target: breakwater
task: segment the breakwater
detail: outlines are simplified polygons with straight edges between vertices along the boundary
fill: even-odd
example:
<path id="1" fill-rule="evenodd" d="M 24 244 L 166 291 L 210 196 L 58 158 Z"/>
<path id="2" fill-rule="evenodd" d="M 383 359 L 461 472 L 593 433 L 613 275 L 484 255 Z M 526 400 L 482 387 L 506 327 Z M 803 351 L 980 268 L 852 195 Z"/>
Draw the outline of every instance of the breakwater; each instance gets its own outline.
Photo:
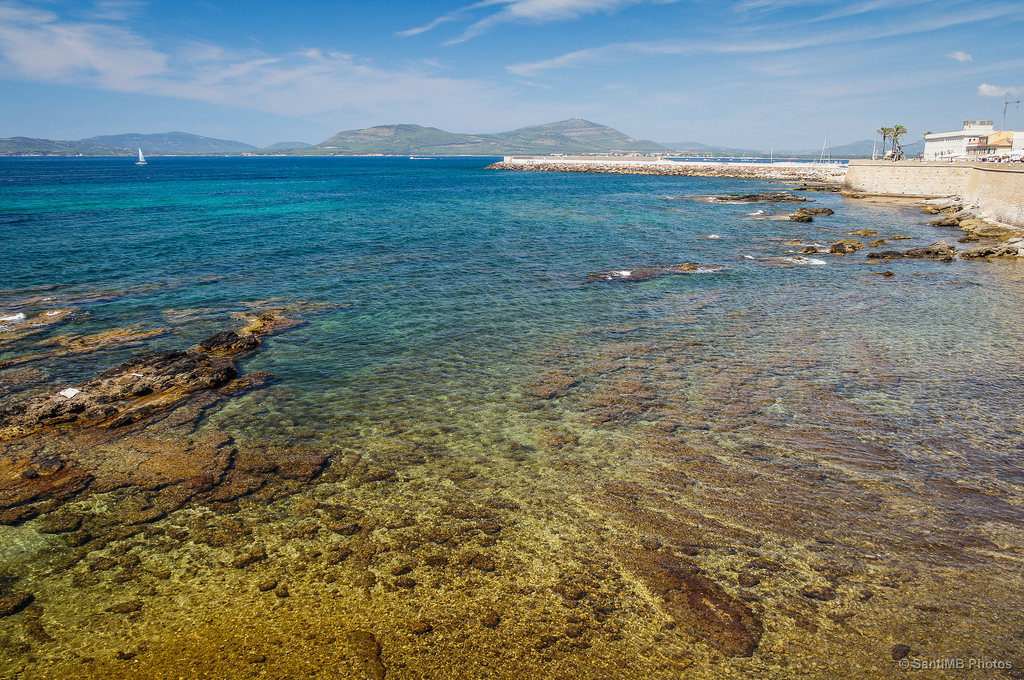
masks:
<path id="1" fill-rule="evenodd" d="M 873 161 L 850 161 L 843 187 L 843 193 L 930 198 L 956 196 L 996 220 L 1017 226 L 1024 226 L 1024 167 L 982 163 L 903 162 Z"/>
<path id="2" fill-rule="evenodd" d="M 844 182 L 847 166 L 837 163 L 797 163 L 785 162 L 767 163 L 684 161 L 674 161 L 642 157 L 624 158 L 612 158 L 522 157 L 505 157 L 503 161 L 490 165 L 488 169 L 593 173 L 741 178 L 768 179 L 837 183 Z"/>

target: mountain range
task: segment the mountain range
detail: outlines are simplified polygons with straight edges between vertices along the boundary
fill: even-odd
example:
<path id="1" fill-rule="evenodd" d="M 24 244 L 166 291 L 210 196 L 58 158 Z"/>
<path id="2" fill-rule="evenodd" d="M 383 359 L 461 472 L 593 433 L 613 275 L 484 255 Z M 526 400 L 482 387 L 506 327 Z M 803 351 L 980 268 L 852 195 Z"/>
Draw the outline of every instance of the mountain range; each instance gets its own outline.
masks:
<path id="1" fill-rule="evenodd" d="M 677 153 L 694 156 L 768 156 L 764 150 L 738 149 L 710 146 L 697 142 L 686 142 L 661 144 L 648 140 L 637 140 L 613 128 L 577 118 L 547 124 L 530 126 L 506 132 L 482 134 L 461 134 L 413 124 L 393 124 L 340 132 L 316 145 L 299 142 L 281 142 L 261 149 L 242 142 L 212 138 L 181 132 L 105 135 L 74 141 L 61 141 L 22 137 L 0 138 L 0 155 L 132 155 L 139 148 L 151 155 L 285 154 L 290 155 L 467 155 L 482 156 L 560 154 L 591 154 L 625 152 L 654 153 Z M 873 141 L 867 140 L 831 148 L 832 157 L 870 156 Z M 788 156 L 817 157 L 821 151 L 780 151 L 774 151 L 777 158 Z"/>

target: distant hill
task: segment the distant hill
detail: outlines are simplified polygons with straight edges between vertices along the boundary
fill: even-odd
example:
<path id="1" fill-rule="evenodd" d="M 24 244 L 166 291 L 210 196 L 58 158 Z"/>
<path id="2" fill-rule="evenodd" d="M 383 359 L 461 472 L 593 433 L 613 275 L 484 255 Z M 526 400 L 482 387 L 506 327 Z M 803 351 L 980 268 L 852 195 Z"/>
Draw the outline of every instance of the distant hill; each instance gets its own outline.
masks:
<path id="1" fill-rule="evenodd" d="M 93 137 L 81 141 L 99 144 L 118 151 L 133 150 L 140 148 L 145 152 L 172 154 L 234 153 L 259 150 L 255 146 L 235 141 L 210 138 L 183 132 L 169 132 L 154 134 L 140 134 L 134 133 Z"/>
<path id="2" fill-rule="evenodd" d="M 280 142 L 266 147 L 261 150 L 267 151 L 278 150 L 303 149 L 312 148 L 314 145 L 303 142 Z"/>
<path id="3" fill-rule="evenodd" d="M 531 126 L 511 131 L 491 134 L 461 134 L 413 124 L 383 125 L 365 129 L 342 131 L 319 144 L 314 148 L 349 154 L 433 155 L 580 154 L 625 151 L 665 151 L 661 145 L 645 140 L 638 141 L 612 128 L 576 118 L 546 125 Z"/>
<path id="4" fill-rule="evenodd" d="M 670 149 L 677 150 L 708 148 L 708 145 L 697 142 L 689 141 L 691 142 L 667 142 L 662 145 Z"/>
<path id="5" fill-rule="evenodd" d="M 98 143 L 87 141 L 50 140 L 46 139 L 22 137 L 0 138 L 0 155 L 109 155 L 114 153 L 110 148 Z"/>
<path id="6" fill-rule="evenodd" d="M 608 151 L 640 151 L 659 152 L 667 150 L 663 145 L 647 140 L 636 140 L 615 129 L 578 118 L 543 125 L 531 126 L 514 131 L 515 133 L 544 132 L 557 133 Z"/>

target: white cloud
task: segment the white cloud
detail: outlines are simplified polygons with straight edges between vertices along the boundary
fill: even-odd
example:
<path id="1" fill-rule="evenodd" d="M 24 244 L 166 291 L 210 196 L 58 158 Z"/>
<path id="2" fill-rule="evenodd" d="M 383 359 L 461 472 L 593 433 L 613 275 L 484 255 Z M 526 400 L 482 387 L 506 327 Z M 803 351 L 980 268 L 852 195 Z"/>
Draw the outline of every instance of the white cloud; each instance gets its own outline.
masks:
<path id="1" fill-rule="evenodd" d="M 476 3 L 456 10 L 440 17 L 423 26 L 399 32 L 399 36 L 406 37 L 426 32 L 444 23 L 463 20 L 477 10 L 489 7 L 503 6 L 500 10 L 473 23 L 465 29 L 462 35 L 448 44 L 462 42 L 487 32 L 504 23 L 540 23 L 576 19 L 583 15 L 604 12 L 614 12 L 631 5 L 650 3 L 657 4 L 672 4 L 681 0 L 483 0 Z"/>
<path id="2" fill-rule="evenodd" d="M 510 91 L 481 80 L 439 77 L 416 69 L 392 70 L 377 67 L 351 54 L 308 49 L 281 54 L 231 50 L 215 44 L 186 43 L 172 53 L 160 51 L 120 23 L 94 20 L 70 21 L 50 12 L 0 2 L 0 76 L 39 82 L 69 84 L 112 91 L 175 97 L 291 116 L 310 116 L 342 111 L 376 116 L 383 112 L 406 115 L 447 111 L 456 100 L 468 111 L 494 113 Z"/>
<path id="3" fill-rule="evenodd" d="M 973 58 L 970 54 L 963 51 L 955 51 L 944 56 L 953 59 L 962 63 L 965 63 L 973 60 Z"/>
<path id="4" fill-rule="evenodd" d="M 1024 94 L 1024 87 L 1003 87 L 984 83 L 978 87 L 978 93 L 980 96 L 999 97 L 1004 97 L 1005 95 L 1018 96 Z"/>

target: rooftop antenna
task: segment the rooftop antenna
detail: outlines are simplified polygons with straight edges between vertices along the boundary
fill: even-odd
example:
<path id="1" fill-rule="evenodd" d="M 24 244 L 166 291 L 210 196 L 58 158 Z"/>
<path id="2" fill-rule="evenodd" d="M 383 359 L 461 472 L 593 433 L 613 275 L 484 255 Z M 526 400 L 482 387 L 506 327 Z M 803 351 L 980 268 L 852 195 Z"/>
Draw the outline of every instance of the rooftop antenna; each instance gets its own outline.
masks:
<path id="1" fill-rule="evenodd" d="M 1011 101 L 1008 98 L 1010 93 L 1004 93 L 1004 104 L 1002 122 L 1000 129 L 1000 131 L 1005 131 L 1005 121 L 1007 108 L 1009 104 L 1017 104 L 1021 103 L 1021 100 Z"/>

